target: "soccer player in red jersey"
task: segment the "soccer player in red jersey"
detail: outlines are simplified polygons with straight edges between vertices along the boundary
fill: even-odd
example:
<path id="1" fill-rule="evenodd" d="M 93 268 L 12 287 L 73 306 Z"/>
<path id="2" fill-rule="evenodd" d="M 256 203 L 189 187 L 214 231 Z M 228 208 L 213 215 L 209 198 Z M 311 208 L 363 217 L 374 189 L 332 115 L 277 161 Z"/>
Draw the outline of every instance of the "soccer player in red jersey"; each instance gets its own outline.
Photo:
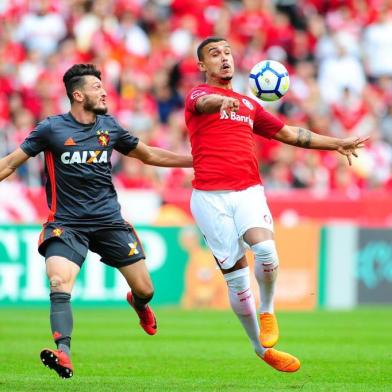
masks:
<path id="1" fill-rule="evenodd" d="M 301 127 L 289 126 L 263 109 L 255 99 L 233 92 L 231 82 L 234 72 L 234 63 L 230 45 L 225 38 L 213 37 L 202 41 L 197 50 L 199 70 L 205 74 L 206 83 L 192 89 L 186 98 L 185 117 L 190 137 L 195 175 L 191 200 L 192 213 L 227 283 L 230 303 L 233 310 L 238 317 L 250 340 L 257 355 L 277 370 L 289 372 L 297 371 L 300 366 L 299 360 L 290 354 L 278 351 L 272 348 L 277 343 L 279 335 L 278 325 L 274 312 L 273 300 L 279 262 L 274 240 L 273 221 L 266 200 L 258 168 L 253 133 L 302 148 L 334 150 L 346 156 L 351 165 L 351 156 L 356 156 L 356 149 L 362 147 L 367 138 L 350 137 L 341 139 L 319 135 Z M 255 264 L 255 275 L 259 286 L 261 302 L 259 310 L 260 328 L 251 289 L 248 266 L 245 254 L 246 245 L 254 252 Z"/>

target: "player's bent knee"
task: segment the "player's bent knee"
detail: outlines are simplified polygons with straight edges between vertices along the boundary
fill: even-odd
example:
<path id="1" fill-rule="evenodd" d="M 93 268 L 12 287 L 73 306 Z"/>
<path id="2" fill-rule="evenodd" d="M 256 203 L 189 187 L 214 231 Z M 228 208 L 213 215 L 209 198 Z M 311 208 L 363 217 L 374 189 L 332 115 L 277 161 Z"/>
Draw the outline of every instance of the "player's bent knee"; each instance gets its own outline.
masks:
<path id="1" fill-rule="evenodd" d="M 154 294 L 154 290 L 152 288 L 150 289 L 144 290 L 143 293 L 144 298 L 151 300 L 153 298 Z"/>
<path id="2" fill-rule="evenodd" d="M 252 251 L 254 252 L 255 262 L 255 274 L 258 281 L 271 282 L 276 279 L 279 261 L 274 240 L 269 240 L 260 242 L 251 246 Z"/>
<path id="3" fill-rule="evenodd" d="M 149 301 L 153 298 L 154 294 L 154 289 L 151 287 L 144 287 L 146 288 L 142 288 L 134 289 L 133 292 L 139 297 L 145 299 Z"/>
<path id="4" fill-rule="evenodd" d="M 257 243 L 251 246 L 252 251 L 254 252 L 255 261 L 259 263 L 267 269 L 272 269 L 270 270 L 276 269 L 279 265 L 279 261 L 277 252 L 274 240 L 268 240 Z"/>
<path id="5" fill-rule="evenodd" d="M 69 290 L 69 283 L 65 281 L 65 279 L 58 275 L 54 275 L 49 278 L 49 280 L 50 288 L 51 292 L 68 292 Z"/>

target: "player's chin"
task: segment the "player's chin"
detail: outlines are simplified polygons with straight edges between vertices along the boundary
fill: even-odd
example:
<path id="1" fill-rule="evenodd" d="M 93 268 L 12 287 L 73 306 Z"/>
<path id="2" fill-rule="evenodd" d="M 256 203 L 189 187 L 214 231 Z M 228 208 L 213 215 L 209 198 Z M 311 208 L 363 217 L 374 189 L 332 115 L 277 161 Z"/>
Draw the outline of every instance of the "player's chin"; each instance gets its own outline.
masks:
<path id="1" fill-rule="evenodd" d="M 222 75 L 221 80 L 224 81 L 228 82 L 232 80 L 233 76 L 234 75 L 225 75 L 227 76 L 223 76 Z"/>
<path id="2" fill-rule="evenodd" d="M 108 110 L 107 106 L 98 106 L 100 107 L 95 107 L 94 110 L 93 110 L 96 115 L 102 115 L 107 113 L 108 111 Z"/>

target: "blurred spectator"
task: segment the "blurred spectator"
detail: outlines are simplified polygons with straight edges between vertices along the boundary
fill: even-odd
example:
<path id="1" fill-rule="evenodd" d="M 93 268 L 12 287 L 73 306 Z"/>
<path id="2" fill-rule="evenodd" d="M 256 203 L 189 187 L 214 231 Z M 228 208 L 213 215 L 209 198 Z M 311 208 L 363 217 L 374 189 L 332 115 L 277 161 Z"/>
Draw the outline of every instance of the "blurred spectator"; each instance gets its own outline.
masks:
<path id="1" fill-rule="evenodd" d="M 278 191 L 289 190 L 292 186 L 292 175 L 290 167 L 287 163 L 279 161 L 274 161 L 270 168 L 268 175 L 265 180 L 265 185 L 268 190 L 273 191 Z"/>
<path id="2" fill-rule="evenodd" d="M 385 112 L 380 121 L 380 129 L 382 137 L 388 144 L 392 146 L 392 101 L 387 107 Z"/>
<path id="3" fill-rule="evenodd" d="M 122 169 L 115 177 L 115 185 L 120 189 L 158 189 L 160 185 L 159 180 L 156 176 L 156 174 L 151 166 L 145 165 L 140 161 L 135 159 L 123 158 L 122 161 Z"/>
<path id="4" fill-rule="evenodd" d="M 0 222 L 6 223 L 11 221 L 16 222 L 24 222 L 22 223 L 35 222 L 37 219 L 37 212 L 31 200 L 28 196 L 26 188 L 15 173 L 9 177 L 7 181 L 0 183 Z"/>
<path id="5" fill-rule="evenodd" d="M 330 174 L 326 167 L 322 163 L 321 154 L 313 154 L 308 151 L 304 154 L 301 154 L 302 158 L 295 161 L 292 169 L 293 177 L 292 185 L 296 188 L 306 188 L 318 194 L 327 194 L 330 188 Z"/>
<path id="6" fill-rule="evenodd" d="M 360 60 L 349 52 L 343 42 L 336 40 L 334 47 L 334 52 L 329 56 L 323 59 L 321 59 L 318 79 L 323 99 L 328 103 L 333 103 L 339 100 L 344 99 L 343 92 L 345 89 L 349 89 L 355 92 L 355 94 L 361 94 L 366 81 L 364 70 Z"/>
<path id="7" fill-rule="evenodd" d="M 16 31 L 16 37 L 18 41 L 23 43 L 29 51 L 38 52 L 41 56 L 45 57 L 55 52 L 59 41 L 66 36 L 66 28 L 63 16 L 56 12 L 53 6 L 53 2 L 49 0 L 38 0 L 29 3 L 31 4 L 30 9 L 23 17 Z"/>
<path id="8" fill-rule="evenodd" d="M 370 112 L 367 103 L 363 100 L 362 96 L 356 93 L 348 88 L 344 88 L 341 99 L 331 105 L 332 123 L 331 134 L 337 137 L 346 137 L 352 135 L 363 136 L 368 135 L 373 131 L 375 124 L 374 118 Z"/>
<path id="9" fill-rule="evenodd" d="M 379 12 L 377 20 L 366 28 L 364 34 L 364 47 L 366 58 L 366 63 L 368 75 L 372 78 L 378 78 L 385 75 L 392 76 L 392 10 L 386 7 Z"/>
<path id="10" fill-rule="evenodd" d="M 332 172 L 331 183 L 331 190 L 342 193 L 349 197 L 354 198 L 358 196 L 360 192 L 360 188 L 361 184 L 358 178 L 351 169 L 347 166 L 347 162 L 343 159 L 339 158 L 339 159 L 335 168 Z"/>
<path id="11" fill-rule="evenodd" d="M 137 23 L 136 15 L 134 15 L 132 11 L 127 11 L 122 14 L 120 18 L 119 32 L 119 38 L 124 40 L 126 51 L 132 55 L 143 57 L 147 56 L 150 52 L 151 46 L 149 38 L 144 31 Z"/>

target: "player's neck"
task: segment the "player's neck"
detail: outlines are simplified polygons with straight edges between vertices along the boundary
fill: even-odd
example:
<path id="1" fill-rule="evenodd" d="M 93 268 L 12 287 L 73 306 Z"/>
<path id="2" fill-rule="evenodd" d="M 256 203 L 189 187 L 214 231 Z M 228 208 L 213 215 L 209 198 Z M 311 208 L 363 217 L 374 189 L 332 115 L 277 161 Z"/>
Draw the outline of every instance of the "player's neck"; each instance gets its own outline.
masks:
<path id="1" fill-rule="evenodd" d="M 88 111 L 86 111 L 82 108 L 72 107 L 71 108 L 70 112 L 73 118 L 78 122 L 82 124 L 91 124 L 95 123 L 96 119 L 96 114 L 92 112 Z"/>
<path id="2" fill-rule="evenodd" d="M 223 79 L 220 79 L 210 78 L 206 80 L 206 84 L 207 84 L 214 87 L 219 87 L 219 88 L 232 90 L 232 86 L 231 81 L 221 80 Z"/>

